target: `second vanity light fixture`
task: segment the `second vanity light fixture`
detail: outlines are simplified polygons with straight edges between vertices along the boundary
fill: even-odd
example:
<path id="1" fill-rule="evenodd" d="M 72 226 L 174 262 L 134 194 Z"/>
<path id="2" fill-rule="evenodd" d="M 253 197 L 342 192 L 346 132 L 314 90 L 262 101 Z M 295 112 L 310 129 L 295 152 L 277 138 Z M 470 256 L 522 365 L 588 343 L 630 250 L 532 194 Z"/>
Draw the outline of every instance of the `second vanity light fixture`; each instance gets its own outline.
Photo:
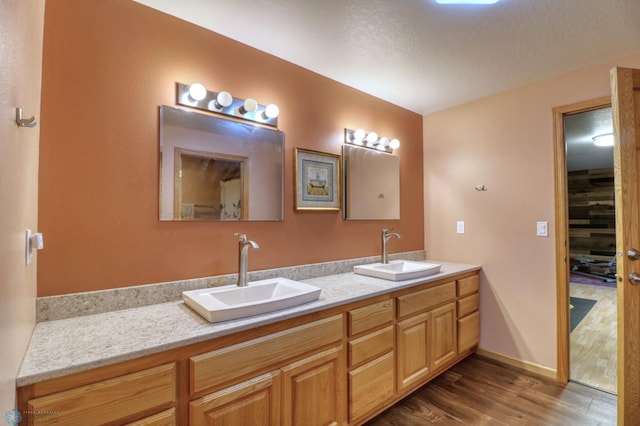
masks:
<path id="1" fill-rule="evenodd" d="M 178 83 L 177 92 L 177 104 L 207 111 L 213 112 L 277 127 L 277 118 L 279 114 L 279 108 L 276 104 L 260 105 L 256 100 L 251 98 L 243 99 L 234 98 L 229 92 L 225 91 L 215 92 L 207 90 L 204 85 L 197 83 L 189 85 Z"/>
<path id="2" fill-rule="evenodd" d="M 366 132 L 362 129 L 353 130 L 349 129 L 345 129 L 345 143 L 377 150 L 382 152 L 393 153 L 393 150 L 398 149 L 400 145 L 400 141 L 397 139 L 391 139 L 387 137 L 379 137 L 376 132 Z"/>

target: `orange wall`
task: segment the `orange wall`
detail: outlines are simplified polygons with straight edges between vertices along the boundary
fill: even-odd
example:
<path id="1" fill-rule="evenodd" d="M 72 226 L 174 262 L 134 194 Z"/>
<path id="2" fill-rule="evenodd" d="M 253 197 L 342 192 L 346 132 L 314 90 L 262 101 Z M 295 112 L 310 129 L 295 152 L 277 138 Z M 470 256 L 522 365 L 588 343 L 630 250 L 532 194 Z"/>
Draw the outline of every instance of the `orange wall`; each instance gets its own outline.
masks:
<path id="1" fill-rule="evenodd" d="M 480 264 L 484 267 L 481 276 L 480 309 L 482 313 L 480 348 L 552 369 L 556 369 L 556 313 L 554 195 L 553 108 L 610 95 L 609 70 L 616 65 L 640 68 L 640 54 L 506 92 L 424 117 L 425 217 L 425 245 L 429 258 Z M 536 237 L 536 221 L 549 221 L 549 237 Z M 457 235 L 455 223 L 458 219 L 466 222 L 466 234 Z M 479 192 L 474 189 L 477 184 L 485 184 L 486 191 Z"/>
<path id="2" fill-rule="evenodd" d="M 30 339 L 35 322 L 36 276 L 38 253 L 30 265 L 25 266 L 25 229 L 38 230 L 37 206 L 38 188 L 38 144 L 40 127 L 30 128 L 19 128 L 14 121 L 16 107 L 23 107 L 25 119 L 34 116 L 40 122 L 40 94 L 44 5 L 43 1 L 0 1 L 0 106 L 4 116 L 0 123 L 0 339 L 2 343 L 2 359 L 0 363 L 0 415 L 4 416 L 10 410 L 16 409 L 15 379 Z"/>
<path id="3" fill-rule="evenodd" d="M 379 233 L 382 228 L 392 226 L 404 237 L 390 245 L 391 253 L 423 249 L 422 118 L 418 115 L 221 36 L 126 0 L 95 1 L 77 0 L 48 0 L 46 4 L 43 71 L 39 211 L 40 229 L 45 233 L 46 249 L 40 253 L 38 273 L 38 295 L 45 296 L 231 273 L 237 271 L 237 242 L 234 232 L 245 232 L 262 247 L 250 254 L 249 267 L 253 270 L 374 255 L 380 252 Z M 175 83 L 200 81 L 212 90 L 227 90 L 239 98 L 255 97 L 261 103 L 275 102 L 280 108 L 279 128 L 286 133 L 285 198 L 285 218 L 284 222 L 222 223 L 175 223 L 158 221 L 158 105 L 175 105 Z M 340 154 L 344 127 L 369 129 L 401 139 L 401 221 L 345 222 L 338 213 L 295 213 L 293 206 L 293 148 L 298 147 Z"/>

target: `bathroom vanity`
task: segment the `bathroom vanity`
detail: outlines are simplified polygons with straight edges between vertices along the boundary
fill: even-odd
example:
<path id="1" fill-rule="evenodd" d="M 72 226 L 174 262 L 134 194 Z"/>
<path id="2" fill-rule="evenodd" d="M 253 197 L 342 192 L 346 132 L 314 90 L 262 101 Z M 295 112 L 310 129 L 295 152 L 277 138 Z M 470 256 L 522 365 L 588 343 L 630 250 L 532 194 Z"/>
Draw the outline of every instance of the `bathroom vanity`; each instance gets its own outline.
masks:
<path id="1" fill-rule="evenodd" d="M 425 278 L 395 282 L 348 273 L 320 277 L 303 281 L 322 288 L 321 299 L 304 305 L 254 317 L 210 324 L 180 301 L 38 324 L 18 378 L 19 408 L 30 425 L 56 421 L 61 424 L 203 425 L 208 424 L 259 424 L 272 425 L 317 424 L 360 425 L 472 353 L 479 342 L 478 266 L 441 263 L 441 273 Z"/>

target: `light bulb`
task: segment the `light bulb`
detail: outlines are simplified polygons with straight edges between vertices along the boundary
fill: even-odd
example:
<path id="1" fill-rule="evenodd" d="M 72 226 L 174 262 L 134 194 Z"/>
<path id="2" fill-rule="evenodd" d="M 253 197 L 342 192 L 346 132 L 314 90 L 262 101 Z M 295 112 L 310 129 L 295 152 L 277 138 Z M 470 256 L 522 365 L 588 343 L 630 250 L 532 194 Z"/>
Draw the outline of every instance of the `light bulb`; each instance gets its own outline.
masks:
<path id="1" fill-rule="evenodd" d="M 379 142 L 376 147 L 378 150 L 385 151 L 387 148 L 389 144 L 389 138 L 385 137 L 381 137 Z"/>
<path id="2" fill-rule="evenodd" d="M 389 143 L 389 148 L 394 149 L 398 149 L 400 145 L 400 141 L 397 139 L 392 139 Z"/>
<path id="3" fill-rule="evenodd" d="M 362 142 L 365 136 L 365 131 L 362 129 L 356 129 L 352 134 L 352 141 L 353 143 L 358 145 L 362 145 Z"/>
<path id="4" fill-rule="evenodd" d="M 240 109 L 240 113 L 243 114 L 249 113 L 251 112 L 255 112 L 258 106 L 258 104 L 256 100 L 251 98 L 249 98 L 244 101 L 243 105 Z"/>
<path id="5" fill-rule="evenodd" d="M 207 93 L 207 91 L 203 84 L 197 83 L 195 83 L 189 86 L 189 95 L 193 100 L 198 101 L 202 100 L 206 97 Z"/>
<path id="6" fill-rule="evenodd" d="M 225 91 L 222 91 L 217 94 L 216 99 L 215 105 L 217 109 L 221 109 L 227 107 L 231 105 L 233 101 L 233 98 L 229 92 Z"/>
<path id="7" fill-rule="evenodd" d="M 264 118 L 267 119 L 274 119 L 278 117 L 279 115 L 279 107 L 275 104 L 271 104 L 267 105 L 263 114 Z"/>
<path id="8" fill-rule="evenodd" d="M 366 139 L 368 145 L 373 146 L 374 143 L 378 140 L 378 136 L 376 132 L 369 132 L 371 133 L 367 134 Z"/>

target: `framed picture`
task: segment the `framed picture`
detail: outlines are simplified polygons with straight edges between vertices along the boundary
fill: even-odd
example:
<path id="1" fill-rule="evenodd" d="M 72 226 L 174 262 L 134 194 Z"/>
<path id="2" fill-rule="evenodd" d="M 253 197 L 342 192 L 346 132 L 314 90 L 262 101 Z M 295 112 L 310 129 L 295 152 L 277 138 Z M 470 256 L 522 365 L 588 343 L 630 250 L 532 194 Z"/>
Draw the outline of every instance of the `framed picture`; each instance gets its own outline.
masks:
<path id="1" fill-rule="evenodd" d="M 295 153 L 295 210 L 312 210 L 337 211 L 341 209 L 340 155 L 326 153 L 296 148 Z"/>

